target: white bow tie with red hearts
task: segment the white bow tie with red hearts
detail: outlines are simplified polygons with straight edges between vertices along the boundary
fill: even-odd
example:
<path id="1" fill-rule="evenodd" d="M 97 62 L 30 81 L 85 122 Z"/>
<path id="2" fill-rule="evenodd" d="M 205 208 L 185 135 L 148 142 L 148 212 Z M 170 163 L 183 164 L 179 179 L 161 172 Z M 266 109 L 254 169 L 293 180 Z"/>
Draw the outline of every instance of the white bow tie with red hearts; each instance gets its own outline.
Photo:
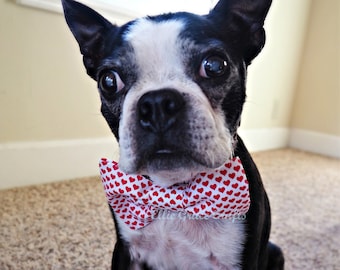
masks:
<path id="1" fill-rule="evenodd" d="M 135 230 L 143 228 L 153 221 L 163 211 L 168 211 L 173 212 L 195 219 L 206 219 L 210 218 L 221 219 L 234 219 L 237 217 L 243 216 L 248 212 L 250 205 L 250 199 L 248 182 L 240 159 L 237 157 L 230 160 L 225 164 L 219 168 L 209 173 L 204 172 L 197 175 L 190 183 L 184 184 L 177 184 L 166 188 L 155 185 L 152 181 L 141 175 L 132 175 L 126 174 L 119 169 L 118 163 L 104 158 L 100 160 L 100 172 L 107 199 L 111 207 L 117 216 L 125 222 L 131 229 Z"/>

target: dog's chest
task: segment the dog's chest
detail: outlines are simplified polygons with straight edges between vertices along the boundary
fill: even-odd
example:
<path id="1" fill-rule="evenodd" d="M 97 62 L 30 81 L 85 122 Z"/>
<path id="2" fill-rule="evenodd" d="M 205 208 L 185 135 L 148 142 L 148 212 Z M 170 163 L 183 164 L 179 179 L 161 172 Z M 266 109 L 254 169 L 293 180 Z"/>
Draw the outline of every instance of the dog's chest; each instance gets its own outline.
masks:
<path id="1" fill-rule="evenodd" d="M 167 213 L 167 216 L 155 220 L 143 229 L 135 231 L 130 230 L 125 224 L 119 221 L 120 231 L 123 239 L 127 241 L 134 265 L 133 270 L 139 270 L 139 262 L 146 262 L 152 269 L 163 270 L 195 270 L 199 269 L 210 270 L 221 270 L 240 269 L 240 263 L 245 237 L 244 223 L 239 220 L 192 220 L 184 216 L 175 218 L 176 213 Z"/>

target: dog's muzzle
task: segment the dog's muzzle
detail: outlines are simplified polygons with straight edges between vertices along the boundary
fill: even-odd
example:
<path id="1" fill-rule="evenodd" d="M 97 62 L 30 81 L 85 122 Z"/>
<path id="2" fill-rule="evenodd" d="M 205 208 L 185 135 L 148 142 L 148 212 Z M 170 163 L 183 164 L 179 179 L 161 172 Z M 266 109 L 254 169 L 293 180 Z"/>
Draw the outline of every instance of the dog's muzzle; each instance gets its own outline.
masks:
<path id="1" fill-rule="evenodd" d="M 150 176 L 164 182 L 164 186 L 189 179 L 192 175 L 208 169 L 213 169 L 222 165 L 231 155 L 230 139 L 224 123 L 224 117 L 218 110 L 214 111 L 203 94 L 198 91 L 197 95 L 191 94 L 187 91 L 173 88 L 160 88 L 162 89 L 147 91 L 136 97 L 132 93 L 126 97 L 124 110 L 121 118 L 120 133 L 120 164 L 123 171 L 130 174 L 136 173 Z"/>

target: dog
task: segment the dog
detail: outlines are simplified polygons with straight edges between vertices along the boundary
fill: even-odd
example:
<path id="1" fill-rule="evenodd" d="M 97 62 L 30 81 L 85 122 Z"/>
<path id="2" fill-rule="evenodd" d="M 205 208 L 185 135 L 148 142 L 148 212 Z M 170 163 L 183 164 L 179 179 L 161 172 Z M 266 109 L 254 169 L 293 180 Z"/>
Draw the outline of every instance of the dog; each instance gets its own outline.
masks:
<path id="1" fill-rule="evenodd" d="M 203 175 L 222 166 L 228 159 L 239 157 L 249 186 L 250 206 L 243 218 L 190 218 L 190 214 L 169 210 L 170 215 L 165 218 L 154 218 L 148 225 L 138 229 L 131 229 L 116 212 L 120 210 L 111 203 L 111 209 L 116 227 L 117 239 L 112 259 L 112 269 L 119 270 L 181 270 L 280 269 L 284 269 L 284 258 L 281 249 L 269 241 L 271 223 L 269 202 L 256 166 L 237 132 L 246 95 L 245 89 L 247 68 L 262 49 L 265 43 L 264 21 L 271 4 L 271 0 L 220 0 L 208 14 L 203 16 L 185 12 L 170 13 L 136 19 L 121 26 L 114 25 L 89 7 L 72 0 L 62 0 L 66 22 L 78 43 L 88 75 L 97 82 L 101 103 L 101 112 L 119 143 L 120 151 L 119 168 L 128 175 L 144 175 L 149 183 L 172 190 L 175 186 L 189 185 L 195 175 Z M 224 189 L 222 182 L 218 189 Z"/>

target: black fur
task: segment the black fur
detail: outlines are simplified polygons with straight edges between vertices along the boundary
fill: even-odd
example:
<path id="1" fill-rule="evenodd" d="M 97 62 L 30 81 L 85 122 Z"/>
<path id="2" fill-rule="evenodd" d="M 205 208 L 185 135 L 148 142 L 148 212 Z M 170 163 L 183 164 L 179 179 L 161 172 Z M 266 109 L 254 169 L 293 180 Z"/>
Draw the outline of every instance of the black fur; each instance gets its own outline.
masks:
<path id="1" fill-rule="evenodd" d="M 246 231 L 247 235 L 242 260 L 242 269 L 256 269 L 260 270 L 269 269 L 283 269 L 284 262 L 283 255 L 280 249 L 268 241 L 270 232 L 270 206 L 257 168 L 242 141 L 236 134 L 242 109 L 246 97 L 245 86 L 247 67 L 263 48 L 265 42 L 264 21 L 272 0 L 221 0 L 207 16 L 199 16 L 184 12 L 150 17 L 149 20 L 158 21 L 180 19 L 186 22 L 182 38 L 193 40 L 196 46 L 182 49 L 191 50 L 183 54 L 183 60 L 186 64 L 188 76 L 192 77 L 205 93 L 211 103 L 212 107 L 222 107 L 228 127 L 237 140 L 235 147 L 235 155 L 240 157 L 248 177 L 251 199 L 251 206 L 246 218 Z M 126 86 L 123 90 L 111 97 L 101 93 L 102 104 L 101 111 L 118 141 L 119 139 L 118 129 L 122 103 L 125 95 L 129 88 L 136 80 L 138 75 L 134 72 L 133 59 L 129 59 L 133 54 L 129 53 L 132 48 L 123 41 L 122 36 L 134 23 L 133 21 L 121 27 L 113 25 L 93 10 L 81 4 L 71 0 L 62 0 L 67 23 L 79 44 L 87 72 L 93 79 L 97 80 L 100 73 L 106 68 L 116 68 L 124 78 Z M 197 76 L 197 69 L 202 60 L 199 55 L 206 55 L 210 50 L 215 52 L 219 51 L 227 56 L 232 70 L 227 75 L 212 81 L 207 81 Z M 117 231 L 117 241 L 112 260 L 112 269 L 119 270 L 128 269 L 131 263 L 128 248 Z M 186 136 L 180 133 L 170 136 Z M 142 269 L 149 270 L 145 264 Z"/>

